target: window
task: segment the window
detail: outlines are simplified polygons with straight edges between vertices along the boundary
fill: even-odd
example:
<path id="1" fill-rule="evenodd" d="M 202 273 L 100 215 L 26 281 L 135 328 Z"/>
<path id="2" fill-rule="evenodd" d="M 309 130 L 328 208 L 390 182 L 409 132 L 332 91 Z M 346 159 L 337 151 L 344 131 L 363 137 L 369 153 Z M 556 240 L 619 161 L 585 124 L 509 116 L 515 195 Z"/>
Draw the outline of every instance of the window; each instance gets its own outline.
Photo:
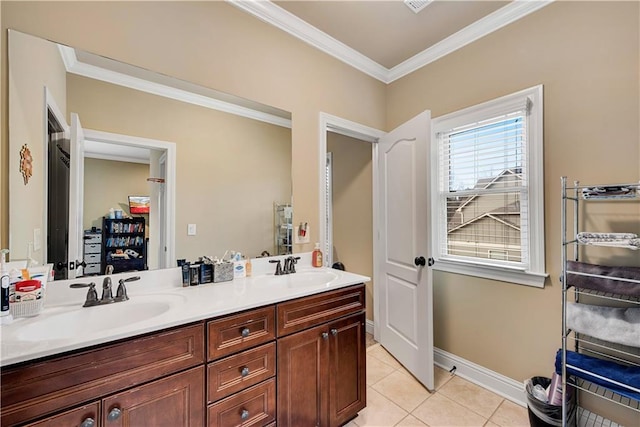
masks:
<path id="1" fill-rule="evenodd" d="M 433 267 L 440 270 L 541 287 L 544 285 L 545 274 L 544 257 L 543 154 L 542 127 L 542 86 L 538 86 L 434 119 L 432 129 L 432 206 L 436 207 L 433 217 L 433 252 L 437 261 Z"/>

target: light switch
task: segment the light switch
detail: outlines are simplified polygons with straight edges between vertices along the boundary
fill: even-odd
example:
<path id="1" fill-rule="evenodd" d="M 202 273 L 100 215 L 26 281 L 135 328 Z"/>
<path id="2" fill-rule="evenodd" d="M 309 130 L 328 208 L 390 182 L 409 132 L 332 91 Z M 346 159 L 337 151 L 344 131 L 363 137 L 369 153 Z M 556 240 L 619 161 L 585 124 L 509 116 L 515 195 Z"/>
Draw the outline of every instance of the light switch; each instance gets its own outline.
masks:
<path id="1" fill-rule="evenodd" d="M 192 236 L 196 235 L 196 224 L 188 224 L 188 235 Z"/>
<path id="2" fill-rule="evenodd" d="M 36 227 L 33 231 L 33 247 L 34 251 L 39 251 L 41 248 L 41 243 L 42 239 L 41 234 L 41 229 Z"/>

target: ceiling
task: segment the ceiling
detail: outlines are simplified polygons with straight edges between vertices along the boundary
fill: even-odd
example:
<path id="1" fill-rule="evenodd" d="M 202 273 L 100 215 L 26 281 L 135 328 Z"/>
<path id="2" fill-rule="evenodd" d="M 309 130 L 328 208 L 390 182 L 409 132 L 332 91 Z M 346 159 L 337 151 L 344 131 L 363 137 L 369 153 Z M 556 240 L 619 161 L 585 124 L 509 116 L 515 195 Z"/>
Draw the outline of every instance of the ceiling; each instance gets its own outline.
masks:
<path id="1" fill-rule="evenodd" d="M 277 5 L 385 67 L 390 69 L 502 7 L 507 5 L 510 1 L 434 1 L 416 14 L 400 0 L 390 1 L 327 1 L 307 0 L 305 1 L 274 1 Z"/>
<path id="2" fill-rule="evenodd" d="M 366 73 L 384 82 L 389 83 L 533 12 L 551 3 L 554 0 L 434 0 L 416 14 L 401 0 L 343 0 L 339 1 L 321 0 L 278 0 L 268 1 L 226 0 L 233 5 Z"/>

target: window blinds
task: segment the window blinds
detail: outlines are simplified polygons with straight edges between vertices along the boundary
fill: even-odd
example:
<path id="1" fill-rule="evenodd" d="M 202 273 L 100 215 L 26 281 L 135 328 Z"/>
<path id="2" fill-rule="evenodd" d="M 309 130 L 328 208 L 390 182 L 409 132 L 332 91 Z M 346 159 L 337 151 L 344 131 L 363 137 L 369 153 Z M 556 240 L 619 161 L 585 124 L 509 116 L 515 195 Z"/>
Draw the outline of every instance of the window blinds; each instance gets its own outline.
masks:
<path id="1" fill-rule="evenodd" d="M 441 217 L 440 232 L 440 257 L 470 258 L 477 262 L 494 264 L 515 263 L 526 266 L 528 260 L 526 239 L 527 209 L 527 114 L 529 103 L 527 98 L 527 103 L 502 114 L 454 127 L 437 134 L 439 150 L 439 185 Z"/>

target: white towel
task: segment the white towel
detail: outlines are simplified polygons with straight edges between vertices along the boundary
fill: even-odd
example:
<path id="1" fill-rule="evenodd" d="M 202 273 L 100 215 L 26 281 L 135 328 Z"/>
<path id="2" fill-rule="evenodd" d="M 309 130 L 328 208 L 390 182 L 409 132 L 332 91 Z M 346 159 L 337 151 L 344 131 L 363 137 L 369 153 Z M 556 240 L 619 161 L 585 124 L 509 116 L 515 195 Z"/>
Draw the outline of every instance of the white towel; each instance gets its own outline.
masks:
<path id="1" fill-rule="evenodd" d="M 569 303 L 567 306 L 567 327 L 579 333 L 588 335 L 603 340 L 607 341 L 635 347 L 640 347 L 640 308 L 633 307 L 629 308 L 618 308 L 577 303 Z"/>

